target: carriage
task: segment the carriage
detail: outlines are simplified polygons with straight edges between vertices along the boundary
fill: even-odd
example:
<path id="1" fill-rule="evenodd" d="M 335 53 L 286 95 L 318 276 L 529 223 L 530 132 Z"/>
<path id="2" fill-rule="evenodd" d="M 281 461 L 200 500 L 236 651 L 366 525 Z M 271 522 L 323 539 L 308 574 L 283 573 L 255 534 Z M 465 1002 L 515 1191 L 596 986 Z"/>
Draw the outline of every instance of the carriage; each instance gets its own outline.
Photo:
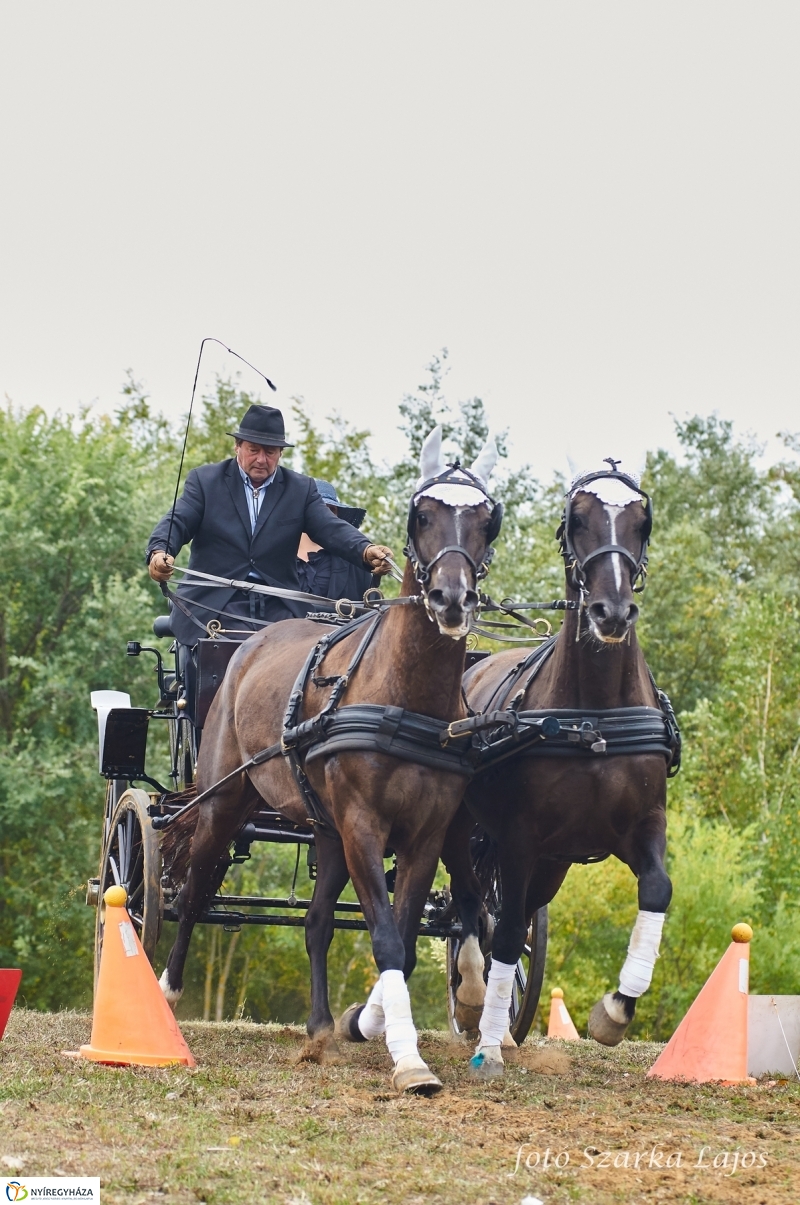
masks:
<path id="1" fill-rule="evenodd" d="M 134 641 L 127 642 L 127 657 L 152 656 L 159 697 L 154 707 L 132 706 L 129 694 L 111 690 L 92 691 L 91 702 L 98 716 L 99 770 L 107 782 L 98 877 L 89 879 L 86 902 L 97 909 L 95 935 L 95 978 L 102 950 L 105 912 L 102 895 L 109 886 L 122 885 L 127 892 L 129 913 L 148 959 L 154 962 L 163 922 L 179 919 L 173 905 L 178 888 L 163 863 L 160 832 L 194 795 L 197 756 L 206 718 L 233 654 L 250 633 L 219 630 L 219 625 L 209 624 L 209 636 L 199 640 L 191 660 L 174 640 L 165 658 L 160 649 Z M 316 878 L 316 853 L 313 826 L 296 823 L 263 803 L 239 830 L 229 850 L 231 866 L 248 860 L 253 843 L 289 844 L 297 848 L 294 881 L 286 897 L 227 894 L 222 885 L 198 923 L 236 931 L 246 925 L 303 927 L 310 899 L 296 893 L 298 872 L 303 861 L 309 882 Z M 547 910 L 544 906 L 534 915 L 516 974 L 511 1007 L 511 1034 L 519 1045 L 532 1028 L 543 981 L 547 941 Z M 419 928 L 419 935 L 447 942 L 447 1007 L 452 1032 L 461 1033 L 455 1010 L 461 925 L 448 889 L 430 892 Z M 148 775 L 147 749 L 150 726 L 166 723 L 169 740 L 169 786 Z M 483 874 L 485 917 L 482 945 L 487 958 L 501 904 L 499 878 L 490 868 Z M 336 930 L 368 930 L 358 902 L 338 900 L 334 922 Z M 486 863 L 486 838 L 476 827 L 472 840 L 474 861 L 479 874 Z M 169 616 L 161 615 L 153 623 L 155 637 L 173 638 Z M 489 654 L 475 649 L 467 653 L 468 667 Z M 386 871 L 390 895 L 394 885 L 394 869 Z"/>

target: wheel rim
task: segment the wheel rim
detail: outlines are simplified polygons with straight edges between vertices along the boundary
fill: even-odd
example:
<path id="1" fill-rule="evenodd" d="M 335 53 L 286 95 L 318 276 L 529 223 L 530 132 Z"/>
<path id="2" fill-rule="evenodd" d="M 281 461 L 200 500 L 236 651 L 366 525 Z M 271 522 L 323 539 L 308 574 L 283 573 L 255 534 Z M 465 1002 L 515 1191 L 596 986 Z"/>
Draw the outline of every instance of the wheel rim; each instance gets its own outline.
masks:
<path id="1" fill-rule="evenodd" d="M 95 951 L 95 978 L 99 970 L 105 923 L 105 907 L 102 896 L 108 886 L 121 885 L 128 895 L 126 908 L 148 959 L 152 962 L 161 927 L 162 912 L 160 884 L 161 862 L 158 840 L 147 815 L 148 797 L 142 790 L 129 790 L 122 795 L 109 821 L 100 870 L 100 898 L 98 904 Z"/>

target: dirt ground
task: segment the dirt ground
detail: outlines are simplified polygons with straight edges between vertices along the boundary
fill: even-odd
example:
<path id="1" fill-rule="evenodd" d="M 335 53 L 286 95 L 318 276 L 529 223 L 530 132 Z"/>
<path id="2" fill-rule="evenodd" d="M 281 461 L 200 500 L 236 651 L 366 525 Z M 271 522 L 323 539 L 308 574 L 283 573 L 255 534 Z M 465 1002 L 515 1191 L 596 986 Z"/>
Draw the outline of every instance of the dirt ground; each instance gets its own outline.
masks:
<path id="1" fill-rule="evenodd" d="M 607 1051 L 591 1042 L 524 1044 L 501 1081 L 475 1082 L 467 1069 L 470 1050 L 440 1033 L 423 1033 L 420 1048 L 446 1087 L 434 1099 L 398 1098 L 390 1087 L 390 1060 L 382 1042 L 345 1047 L 340 1064 L 323 1066 L 296 1062 L 304 1039 L 300 1027 L 188 1023 L 182 1029 L 198 1062 L 197 1069 L 110 1068 L 62 1056 L 90 1038 L 90 1018 L 73 1014 L 44 1015 L 15 1009 L 0 1048 L 0 1174 L 100 1176 L 103 1203 L 335 1205 L 424 1205 L 518 1205 L 527 1196 L 555 1203 L 712 1202 L 794 1205 L 800 1198 L 800 1084 L 781 1080 L 734 1088 L 666 1084 L 644 1078 L 661 1047 L 635 1041 Z"/>

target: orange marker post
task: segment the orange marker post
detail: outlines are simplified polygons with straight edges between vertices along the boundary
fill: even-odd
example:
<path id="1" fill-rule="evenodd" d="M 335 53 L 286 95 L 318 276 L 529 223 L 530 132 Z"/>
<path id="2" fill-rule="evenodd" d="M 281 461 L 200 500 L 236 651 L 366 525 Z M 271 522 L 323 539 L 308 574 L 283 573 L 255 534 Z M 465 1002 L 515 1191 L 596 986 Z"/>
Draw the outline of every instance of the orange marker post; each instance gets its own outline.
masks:
<path id="1" fill-rule="evenodd" d="M 564 994 L 562 988 L 554 987 L 551 993 L 551 1006 L 548 1027 L 547 1037 L 573 1041 L 580 1041 L 579 1035 L 564 1002 Z"/>
<path id="2" fill-rule="evenodd" d="M 125 905 L 127 897 L 124 888 L 115 886 L 107 889 L 103 897 L 106 907 L 103 945 L 96 993 L 90 1044 L 80 1047 L 79 1056 L 92 1061 L 111 1064 L 157 1066 L 180 1064 L 191 1067 L 196 1065 L 129 918 Z"/>
<path id="3" fill-rule="evenodd" d="M 718 1081 L 727 1084 L 755 1082 L 747 1073 L 747 1042 L 750 941 L 753 935 L 752 927 L 740 922 L 732 930 L 732 942 L 658 1059 L 647 1073 L 647 1077 L 698 1082 Z"/>

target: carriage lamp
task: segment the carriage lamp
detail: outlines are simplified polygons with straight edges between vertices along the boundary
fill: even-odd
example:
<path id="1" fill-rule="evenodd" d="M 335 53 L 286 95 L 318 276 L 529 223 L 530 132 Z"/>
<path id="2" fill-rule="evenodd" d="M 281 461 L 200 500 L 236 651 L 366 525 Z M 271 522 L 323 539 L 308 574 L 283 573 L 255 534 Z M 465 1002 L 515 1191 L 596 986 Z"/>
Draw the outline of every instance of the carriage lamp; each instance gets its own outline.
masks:
<path id="1" fill-rule="evenodd" d="M 138 657 L 143 649 L 139 641 L 127 641 L 126 655 L 132 657 Z"/>

